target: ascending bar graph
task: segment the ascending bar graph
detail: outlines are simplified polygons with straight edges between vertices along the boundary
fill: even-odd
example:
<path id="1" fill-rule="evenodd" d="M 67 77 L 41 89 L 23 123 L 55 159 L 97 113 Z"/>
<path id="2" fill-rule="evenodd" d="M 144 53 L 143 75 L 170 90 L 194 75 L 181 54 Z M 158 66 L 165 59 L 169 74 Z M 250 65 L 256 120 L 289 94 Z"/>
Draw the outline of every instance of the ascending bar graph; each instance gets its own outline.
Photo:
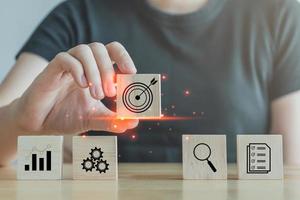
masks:
<path id="1" fill-rule="evenodd" d="M 46 171 L 51 171 L 51 151 L 46 151 L 46 158 L 42 157 L 39 157 L 38 159 L 38 154 L 34 153 L 31 154 L 31 171 L 43 171 L 48 170 Z M 25 171 L 30 171 L 30 164 L 26 164 L 24 167 Z M 45 168 L 46 165 L 46 170 Z"/>

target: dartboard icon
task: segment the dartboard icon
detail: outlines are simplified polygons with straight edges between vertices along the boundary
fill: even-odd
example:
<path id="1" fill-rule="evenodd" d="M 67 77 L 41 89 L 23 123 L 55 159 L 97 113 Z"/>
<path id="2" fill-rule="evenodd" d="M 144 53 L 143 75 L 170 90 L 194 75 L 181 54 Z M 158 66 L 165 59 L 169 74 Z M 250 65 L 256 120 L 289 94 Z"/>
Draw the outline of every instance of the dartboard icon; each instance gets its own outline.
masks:
<path id="1" fill-rule="evenodd" d="M 122 99 L 123 103 L 127 110 L 134 113 L 142 113 L 148 110 L 151 106 L 153 102 L 153 93 L 150 87 L 156 84 L 157 80 L 156 81 L 154 77 L 150 82 L 150 84 L 148 85 L 144 84 L 146 83 L 138 82 L 134 82 L 128 85 L 124 90 L 122 95 Z"/>

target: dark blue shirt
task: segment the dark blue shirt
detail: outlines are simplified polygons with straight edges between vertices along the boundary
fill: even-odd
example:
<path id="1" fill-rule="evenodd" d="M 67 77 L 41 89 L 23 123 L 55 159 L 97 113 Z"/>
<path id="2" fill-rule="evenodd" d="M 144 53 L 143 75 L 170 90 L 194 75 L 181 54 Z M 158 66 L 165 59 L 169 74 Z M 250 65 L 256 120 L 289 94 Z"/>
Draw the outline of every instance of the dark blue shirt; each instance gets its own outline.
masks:
<path id="1" fill-rule="evenodd" d="M 119 135 L 119 161 L 153 162 L 174 161 L 181 161 L 181 134 L 227 134 L 228 160 L 234 162 L 236 155 L 236 134 L 264 134 L 270 132 L 270 105 L 273 100 L 287 94 L 300 89 L 300 4 L 295 0 L 209 0 L 206 6 L 193 13 L 180 15 L 172 15 L 161 12 L 153 8 L 144 1 L 128 0 L 124 1 L 112 0 L 72 0 L 61 4 L 51 12 L 39 26 L 24 46 L 20 52 L 31 52 L 39 55 L 50 61 L 57 53 L 67 50 L 81 43 L 100 42 L 106 44 L 112 41 L 118 41 L 124 45 L 135 62 L 139 73 L 159 73 L 167 75 L 167 79 L 162 81 L 162 110 L 165 115 L 174 116 L 188 116 L 196 119 L 190 120 L 168 121 L 151 121 L 141 122 L 138 128 L 127 133 Z M 112 107 L 111 101 L 107 101 L 108 105 Z M 132 134 L 136 136 L 133 140 Z"/>

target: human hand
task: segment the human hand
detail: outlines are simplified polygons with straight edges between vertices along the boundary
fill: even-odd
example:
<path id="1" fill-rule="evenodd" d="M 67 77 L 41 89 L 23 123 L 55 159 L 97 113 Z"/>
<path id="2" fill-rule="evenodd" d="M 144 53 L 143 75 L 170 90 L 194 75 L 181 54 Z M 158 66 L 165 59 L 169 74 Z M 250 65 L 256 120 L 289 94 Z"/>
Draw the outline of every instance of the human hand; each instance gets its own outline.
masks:
<path id="1" fill-rule="evenodd" d="M 116 113 L 110 110 L 100 101 L 105 97 L 115 97 L 116 91 L 114 80 L 115 72 L 112 63 L 116 63 L 121 73 L 132 74 L 136 73 L 136 69 L 132 60 L 125 48 L 119 43 L 113 42 L 106 45 L 99 43 L 94 43 L 87 45 L 80 45 L 73 48 L 66 52 L 60 53 L 52 60 L 41 74 L 35 79 L 31 85 L 19 99 L 15 102 L 16 108 L 14 112 L 14 117 L 17 125 L 20 131 L 41 134 L 56 134 L 81 133 L 90 130 L 100 130 L 120 133 L 137 126 L 139 120 L 133 119 L 120 120 L 116 118 Z"/>

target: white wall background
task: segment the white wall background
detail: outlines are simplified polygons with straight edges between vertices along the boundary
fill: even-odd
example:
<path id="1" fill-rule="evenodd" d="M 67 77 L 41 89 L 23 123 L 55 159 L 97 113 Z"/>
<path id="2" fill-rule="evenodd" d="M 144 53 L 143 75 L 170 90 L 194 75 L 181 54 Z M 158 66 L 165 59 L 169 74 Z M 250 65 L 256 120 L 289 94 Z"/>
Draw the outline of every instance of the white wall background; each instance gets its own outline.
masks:
<path id="1" fill-rule="evenodd" d="M 6 0 L 1 2 L 0 9 L 0 82 L 1 82 L 15 61 L 15 56 L 18 51 L 19 50 L 35 28 L 40 22 L 48 13 L 52 8 L 63 0 Z"/>

